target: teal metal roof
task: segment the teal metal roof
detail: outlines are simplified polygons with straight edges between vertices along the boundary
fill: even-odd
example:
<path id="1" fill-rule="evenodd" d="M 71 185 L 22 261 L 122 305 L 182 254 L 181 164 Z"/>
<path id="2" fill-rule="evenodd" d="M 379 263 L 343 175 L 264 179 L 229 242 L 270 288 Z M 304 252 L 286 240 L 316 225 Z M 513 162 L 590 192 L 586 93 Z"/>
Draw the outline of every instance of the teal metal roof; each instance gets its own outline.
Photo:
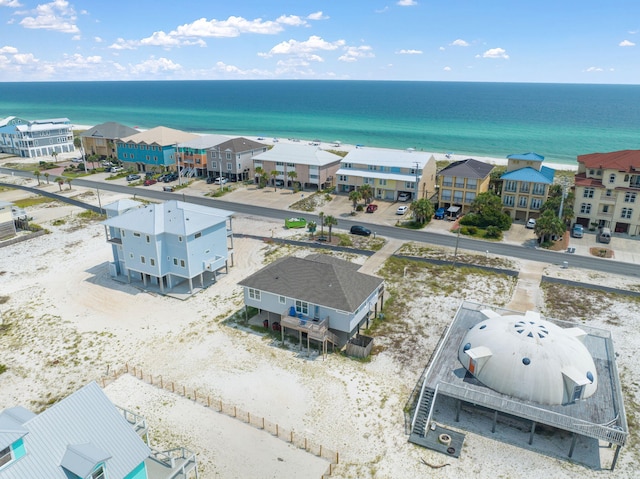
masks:
<path id="1" fill-rule="evenodd" d="M 506 173 L 500 177 L 503 180 L 507 180 L 536 183 L 549 184 L 553 183 L 553 178 L 555 171 L 554 169 L 543 167 L 546 171 L 544 173 L 535 169 L 530 167 L 526 167 Z M 552 176 L 549 178 L 549 174 Z"/>

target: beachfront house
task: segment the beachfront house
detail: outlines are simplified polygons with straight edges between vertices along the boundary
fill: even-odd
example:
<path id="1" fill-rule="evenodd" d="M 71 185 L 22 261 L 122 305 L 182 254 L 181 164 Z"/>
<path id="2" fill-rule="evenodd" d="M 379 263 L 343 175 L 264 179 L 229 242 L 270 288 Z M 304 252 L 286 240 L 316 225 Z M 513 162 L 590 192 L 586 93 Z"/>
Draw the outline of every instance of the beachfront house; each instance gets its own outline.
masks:
<path id="1" fill-rule="evenodd" d="M 271 184 L 293 186 L 294 183 L 300 183 L 303 189 L 312 189 L 321 190 L 332 186 L 342 157 L 321 149 L 316 145 L 308 145 L 300 143 L 277 143 L 273 148 L 258 155 L 253 158 L 253 172 L 257 168 L 262 168 Z M 270 173 L 275 172 L 275 177 Z M 260 181 L 256 177 L 256 182 Z"/>
<path id="2" fill-rule="evenodd" d="M 209 134 L 211 135 L 198 135 L 197 137 L 177 145 L 178 153 L 177 160 L 179 173 L 185 177 L 202 177 L 207 176 L 207 159 L 210 151 L 219 144 L 229 139 L 229 136 Z"/>
<path id="3" fill-rule="evenodd" d="M 255 174 L 253 157 L 268 151 L 269 147 L 259 142 L 242 137 L 238 137 L 225 140 L 209 150 L 209 156 L 207 164 L 208 175 L 215 178 L 221 177 L 231 181 L 245 181 L 254 178 Z"/>
<path id="4" fill-rule="evenodd" d="M 577 156 L 578 168 L 575 178 L 575 222 L 581 224 L 586 228 L 607 227 L 614 233 L 623 234 L 634 236 L 640 235 L 640 150 L 625 150 L 606 153 L 594 153 Z"/>
<path id="5" fill-rule="evenodd" d="M 107 122 L 95 126 L 79 134 L 85 154 L 91 156 L 96 155 L 102 160 L 109 158 L 110 159 L 117 158 L 117 150 L 116 145 L 122 138 L 129 137 L 138 133 L 138 130 L 116 122 Z"/>
<path id="6" fill-rule="evenodd" d="M 370 319 L 374 318 L 382 306 L 384 298 L 384 281 L 380 278 L 358 272 L 359 265 L 324 254 L 313 254 L 304 258 L 286 257 L 277 260 L 238 283 L 244 290 L 244 306 L 257 308 L 265 326 L 282 331 L 282 338 L 287 333 L 297 336 L 301 344 L 304 336 L 308 345 L 311 340 L 321 344 L 325 353 L 328 342 L 340 348 L 363 327 L 368 327 Z"/>
<path id="7" fill-rule="evenodd" d="M 53 154 L 74 152 L 73 135 L 72 126 L 69 119 L 65 118 L 37 120 L 30 121 L 13 116 L 0 120 L 0 153 L 6 153 L 25 158 L 32 158 L 55 155 Z"/>
<path id="8" fill-rule="evenodd" d="M 469 212 L 471 204 L 479 194 L 483 193 L 488 191 L 490 182 L 490 174 L 494 166 L 474 159 L 466 159 L 464 160 L 456 161 L 443 168 L 438 174 L 438 206 L 445 208 L 448 217 L 452 218 Z"/>
<path id="9" fill-rule="evenodd" d="M 436 169 L 436 160 L 431 153 L 418 152 L 412 149 L 404 150 L 356 148 L 350 151 L 341 161 L 340 168 L 337 172 L 337 186 L 338 192 L 347 193 L 366 184 L 370 185 L 375 199 L 394 201 L 402 194 L 408 195 L 411 201 L 424 198 L 431 198 L 435 193 Z"/>
<path id="10" fill-rule="evenodd" d="M 104 207 L 108 218 L 104 223 L 107 241 L 112 247 L 114 261 L 109 264 L 109 272 L 114 279 L 129 283 L 139 283 L 145 289 L 169 295 L 184 297 L 191 295 L 215 283 L 219 271 L 223 269 L 228 272 L 228 263 L 230 256 L 233 265 L 233 240 L 231 220 L 233 212 L 174 200 L 159 204 L 143 204 L 133 200 L 121 200 Z"/>
<path id="11" fill-rule="evenodd" d="M 507 156 L 508 161 L 506 173 L 501 176 L 502 184 L 502 201 L 504 212 L 510 215 L 513 220 L 526 222 L 529 218 L 538 218 L 540 209 L 548 197 L 549 189 L 553 182 L 555 170 L 542 165 L 544 157 L 532 152 L 523 154 L 515 154 Z"/>
<path id="12" fill-rule="evenodd" d="M 197 464 L 195 454 L 183 449 L 184 454 L 170 462 L 166 460 L 169 452 L 156 451 L 149 446 L 149 436 L 144 418 L 132 412 L 116 407 L 95 382 L 91 382 L 37 415 L 24 407 L 18 406 L 5 409 L 0 412 L 0 479 L 36 478 L 59 479 L 163 479 L 167 477 L 197 477 Z"/>
<path id="13" fill-rule="evenodd" d="M 161 172 L 169 168 L 176 169 L 176 153 L 178 144 L 197 138 L 197 135 L 165 127 L 160 126 L 155 128 L 137 133 L 120 139 L 116 142 L 117 148 L 117 158 L 127 167 L 139 172 Z"/>

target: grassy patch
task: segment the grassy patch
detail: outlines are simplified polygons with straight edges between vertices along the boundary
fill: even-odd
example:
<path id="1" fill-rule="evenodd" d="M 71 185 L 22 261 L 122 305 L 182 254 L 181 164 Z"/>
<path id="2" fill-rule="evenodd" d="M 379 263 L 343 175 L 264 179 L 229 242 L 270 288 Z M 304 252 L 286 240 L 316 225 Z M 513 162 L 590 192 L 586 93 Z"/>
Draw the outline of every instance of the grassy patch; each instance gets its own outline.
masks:
<path id="1" fill-rule="evenodd" d="M 77 217 L 87 221 L 102 221 L 106 219 L 106 215 L 98 213 L 92 210 L 85 210 L 78 214 L 77 213 Z"/>
<path id="2" fill-rule="evenodd" d="M 640 304 L 640 298 L 632 297 L 590 289 L 578 287 L 562 285 L 553 283 L 543 282 L 541 286 L 545 296 L 545 304 L 546 310 L 545 314 L 551 317 L 572 317 L 587 320 L 597 316 L 607 317 L 606 322 L 614 325 L 619 323 L 618 318 L 611 314 L 612 306 L 619 301 L 628 301 L 637 305 Z"/>
<path id="3" fill-rule="evenodd" d="M 17 207 L 22 208 L 26 208 L 43 204 L 51 203 L 56 202 L 56 200 L 48 197 L 40 196 L 33 197 L 17 200 L 13 202 Z"/>

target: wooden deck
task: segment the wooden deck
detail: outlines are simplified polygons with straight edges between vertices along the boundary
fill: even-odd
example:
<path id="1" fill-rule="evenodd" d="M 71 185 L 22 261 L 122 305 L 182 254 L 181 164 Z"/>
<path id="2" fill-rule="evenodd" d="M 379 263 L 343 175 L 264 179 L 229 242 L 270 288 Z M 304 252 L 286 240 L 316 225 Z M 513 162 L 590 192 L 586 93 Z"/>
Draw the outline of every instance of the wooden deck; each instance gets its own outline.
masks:
<path id="1" fill-rule="evenodd" d="M 337 336 L 329 330 L 329 317 L 320 320 L 306 317 L 295 317 L 288 314 L 282 314 L 280 320 L 282 340 L 284 342 L 285 329 L 297 331 L 301 349 L 303 341 L 306 338 L 307 346 L 309 352 L 311 340 L 319 342 L 322 346 L 323 357 L 326 357 L 328 345 L 330 342 L 334 347 L 339 344 Z"/>

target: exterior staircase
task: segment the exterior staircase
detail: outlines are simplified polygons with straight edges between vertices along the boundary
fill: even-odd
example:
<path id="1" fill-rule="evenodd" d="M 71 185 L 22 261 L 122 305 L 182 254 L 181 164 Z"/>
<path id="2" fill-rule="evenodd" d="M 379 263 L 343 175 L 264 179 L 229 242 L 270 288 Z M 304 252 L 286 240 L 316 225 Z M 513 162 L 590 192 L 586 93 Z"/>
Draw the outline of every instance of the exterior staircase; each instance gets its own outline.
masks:
<path id="1" fill-rule="evenodd" d="M 436 392 L 433 388 L 425 388 L 419 404 L 418 403 L 415 422 L 411 432 L 411 436 L 418 435 L 416 436 L 425 437 L 426 427 L 428 427 L 428 422 L 431 416 L 431 412 Z"/>

